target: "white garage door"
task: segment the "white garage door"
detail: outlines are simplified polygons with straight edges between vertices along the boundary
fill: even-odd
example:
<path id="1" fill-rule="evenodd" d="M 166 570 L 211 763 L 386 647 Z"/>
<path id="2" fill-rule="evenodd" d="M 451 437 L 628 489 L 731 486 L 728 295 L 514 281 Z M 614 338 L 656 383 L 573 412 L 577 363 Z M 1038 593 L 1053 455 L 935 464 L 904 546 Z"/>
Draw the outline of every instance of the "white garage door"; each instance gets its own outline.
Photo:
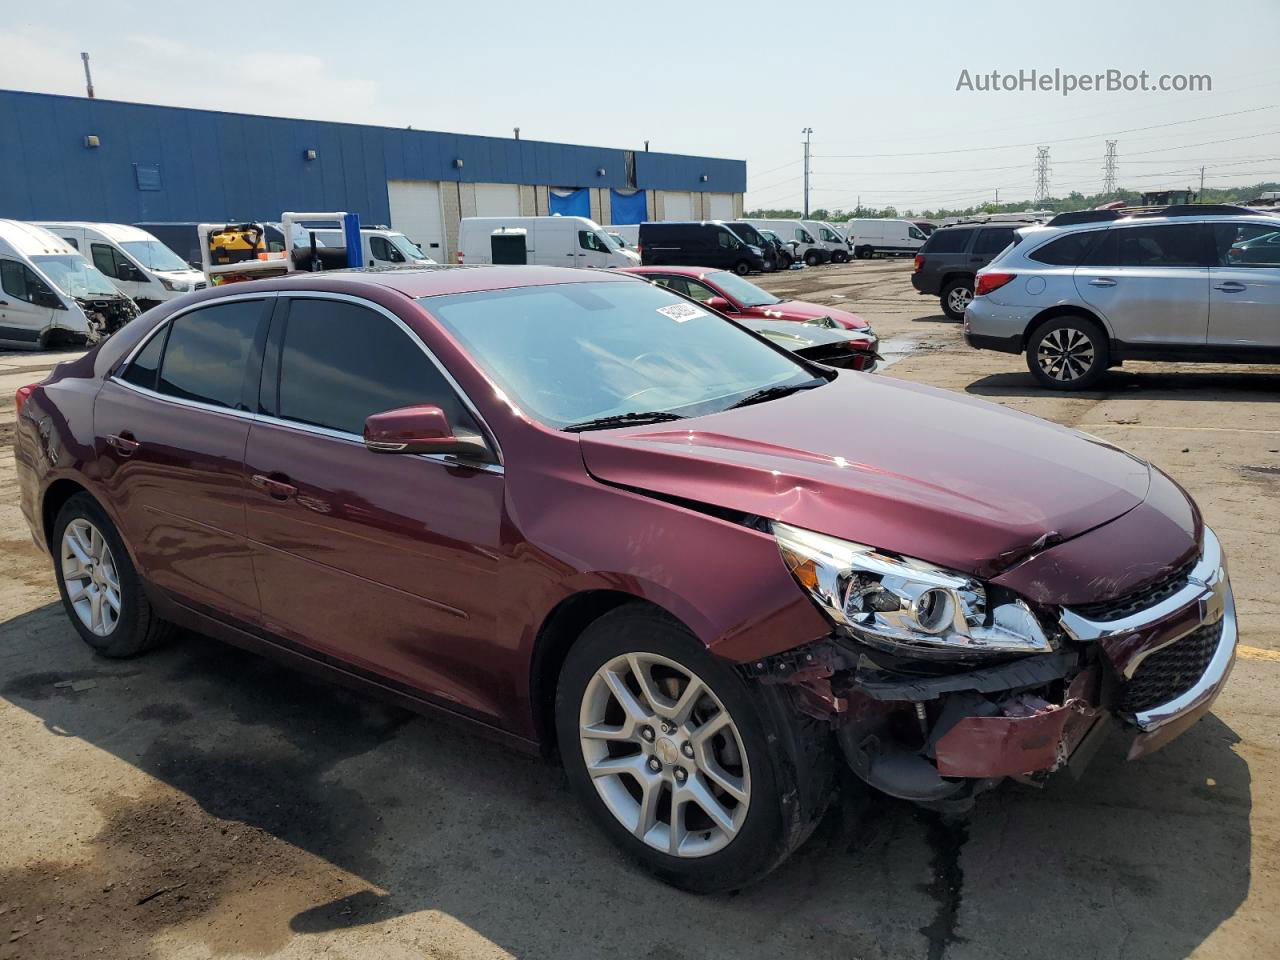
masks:
<path id="1" fill-rule="evenodd" d="M 734 220 L 734 199 L 732 194 L 718 193 L 709 194 L 710 202 L 710 219 L 717 220 Z"/>
<path id="2" fill-rule="evenodd" d="M 520 215 L 519 185 L 509 184 L 475 183 L 477 216 L 482 217 L 507 217 Z"/>
<path id="3" fill-rule="evenodd" d="M 387 183 L 391 220 L 391 227 L 403 233 L 420 247 L 428 257 L 440 263 L 448 262 L 445 241 L 439 183 L 434 181 L 404 180 L 392 180 Z"/>
<path id="4" fill-rule="evenodd" d="M 664 208 L 663 220 L 693 220 L 693 213 L 692 194 L 685 192 L 663 192 Z"/>

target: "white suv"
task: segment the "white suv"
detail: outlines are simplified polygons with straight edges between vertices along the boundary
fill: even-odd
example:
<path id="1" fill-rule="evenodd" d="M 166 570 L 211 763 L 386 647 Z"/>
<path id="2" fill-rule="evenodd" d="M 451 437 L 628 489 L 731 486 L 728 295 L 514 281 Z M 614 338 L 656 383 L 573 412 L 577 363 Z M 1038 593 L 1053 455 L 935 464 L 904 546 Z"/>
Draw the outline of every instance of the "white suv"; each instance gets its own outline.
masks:
<path id="1" fill-rule="evenodd" d="M 1087 389 L 1109 368 L 1127 359 L 1264 363 L 1280 363 L 1280 218 L 1226 205 L 1180 205 L 1153 211 L 1099 210 L 1059 215 L 1044 226 L 1019 230 L 1014 243 L 977 274 L 974 299 L 965 312 L 965 340 L 975 348 L 1026 354 L 1028 368 L 1042 385 L 1062 389 Z"/>

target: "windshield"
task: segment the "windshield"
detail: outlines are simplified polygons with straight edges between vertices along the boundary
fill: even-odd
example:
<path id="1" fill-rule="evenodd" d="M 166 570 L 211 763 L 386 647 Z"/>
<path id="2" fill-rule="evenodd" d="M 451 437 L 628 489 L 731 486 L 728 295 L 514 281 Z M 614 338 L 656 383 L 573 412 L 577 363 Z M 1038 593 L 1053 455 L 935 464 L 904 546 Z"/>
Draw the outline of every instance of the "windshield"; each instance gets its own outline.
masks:
<path id="1" fill-rule="evenodd" d="M 82 257 L 78 255 L 45 255 L 30 258 L 58 289 L 74 298 L 115 297 L 120 294 L 108 278 Z"/>
<path id="2" fill-rule="evenodd" d="M 744 306 L 753 307 L 772 305 L 782 302 L 780 299 L 732 272 L 722 271 L 708 274 L 708 278 L 721 289 Z"/>
<path id="3" fill-rule="evenodd" d="M 425 253 L 415 244 L 402 234 L 390 234 L 387 239 L 409 260 L 416 260 L 429 259 Z"/>
<path id="4" fill-rule="evenodd" d="M 726 321 L 658 287 L 642 282 L 564 283 L 560 284 L 425 298 L 419 301 L 459 342 L 513 403 L 540 421 L 555 428 L 628 413 L 664 411 L 687 417 L 717 412 L 764 388 L 813 381 L 812 374 L 798 363 Z"/>
<path id="5" fill-rule="evenodd" d="M 169 248 L 158 240 L 120 242 L 121 247 L 143 266 L 158 271 L 178 271 L 189 272 L 191 267 Z"/>

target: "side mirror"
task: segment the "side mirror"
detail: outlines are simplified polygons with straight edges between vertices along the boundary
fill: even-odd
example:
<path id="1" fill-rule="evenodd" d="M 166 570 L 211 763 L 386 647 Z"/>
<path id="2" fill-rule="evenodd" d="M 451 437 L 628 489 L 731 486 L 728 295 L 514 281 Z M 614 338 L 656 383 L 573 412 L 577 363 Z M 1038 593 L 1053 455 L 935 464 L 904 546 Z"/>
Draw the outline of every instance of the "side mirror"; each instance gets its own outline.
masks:
<path id="1" fill-rule="evenodd" d="M 704 305 L 711 309 L 723 312 L 734 312 L 734 309 L 728 300 L 722 297 L 714 296 L 704 301 Z"/>
<path id="2" fill-rule="evenodd" d="M 117 279 L 126 282 L 138 282 L 143 280 L 143 277 L 139 270 L 131 263 L 123 262 L 119 262 L 116 266 Z"/>
<path id="3" fill-rule="evenodd" d="M 489 457 L 489 449 L 482 437 L 475 435 L 456 436 L 443 411 L 437 406 L 422 405 L 400 408 L 372 415 L 366 419 L 363 434 L 366 449 L 379 453 L 426 454 L 450 454 L 473 459 Z"/>

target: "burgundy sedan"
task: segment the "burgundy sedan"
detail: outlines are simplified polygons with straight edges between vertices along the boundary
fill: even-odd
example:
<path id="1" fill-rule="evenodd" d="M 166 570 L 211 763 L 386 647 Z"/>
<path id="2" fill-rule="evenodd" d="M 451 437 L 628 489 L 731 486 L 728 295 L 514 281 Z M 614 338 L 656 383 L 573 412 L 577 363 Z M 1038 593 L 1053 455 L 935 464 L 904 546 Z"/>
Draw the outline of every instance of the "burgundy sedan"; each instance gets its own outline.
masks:
<path id="1" fill-rule="evenodd" d="M 1220 546 L 1185 493 L 1159 470 L 1098 440 L 977 399 L 811 364 L 666 290 L 619 274 L 531 267 L 441 267 L 402 272 L 307 274 L 205 290 L 150 310 L 92 351 L 18 393 L 17 461 L 23 510 L 38 544 L 48 550 L 70 624 L 102 656 L 132 657 L 163 641 L 176 623 L 314 670 L 418 709 L 433 709 L 522 748 L 559 753 L 574 793 L 625 852 L 667 881 L 696 891 L 734 889 L 767 873 L 806 837 L 828 804 L 837 755 L 871 788 L 937 808 L 962 809 L 1005 776 L 1032 781 L 1084 758 L 1109 728 L 1120 727 L 1140 755 L 1178 735 L 1208 710 L 1232 667 L 1237 635 L 1233 599 Z"/>

